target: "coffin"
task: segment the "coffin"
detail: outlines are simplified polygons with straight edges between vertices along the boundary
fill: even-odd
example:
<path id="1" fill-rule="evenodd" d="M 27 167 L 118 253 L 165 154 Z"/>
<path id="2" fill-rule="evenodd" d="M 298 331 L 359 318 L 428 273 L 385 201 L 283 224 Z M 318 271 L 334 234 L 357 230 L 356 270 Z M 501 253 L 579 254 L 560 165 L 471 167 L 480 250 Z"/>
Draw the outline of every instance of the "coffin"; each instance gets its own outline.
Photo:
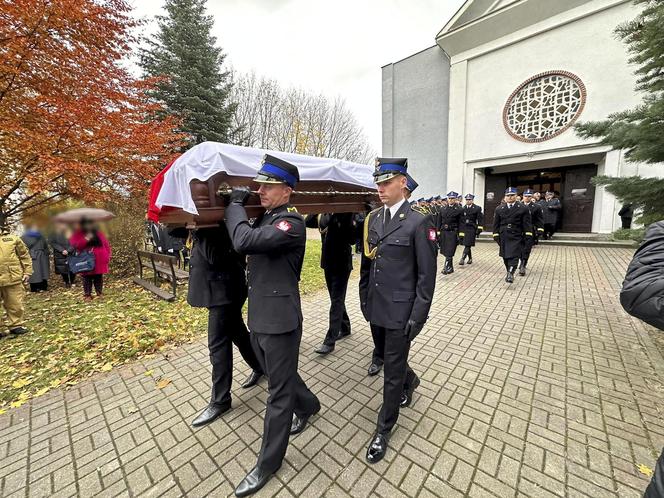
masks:
<path id="1" fill-rule="evenodd" d="M 186 226 L 190 228 L 215 225 L 224 218 L 224 193 L 234 186 L 247 186 L 255 191 L 260 186 L 251 180 L 260 167 L 263 154 L 268 153 L 290 162 L 298 167 L 301 179 L 291 197 L 291 202 L 301 213 L 362 212 L 366 210 L 366 205 L 378 199 L 373 182 L 373 170 L 371 166 L 334 159 L 316 157 L 210 142 L 205 142 L 192 148 L 177 159 L 152 182 L 150 212 L 154 212 L 159 222 L 172 226 Z M 263 212 L 258 196 L 253 195 L 246 206 L 248 217 L 255 217 Z"/>

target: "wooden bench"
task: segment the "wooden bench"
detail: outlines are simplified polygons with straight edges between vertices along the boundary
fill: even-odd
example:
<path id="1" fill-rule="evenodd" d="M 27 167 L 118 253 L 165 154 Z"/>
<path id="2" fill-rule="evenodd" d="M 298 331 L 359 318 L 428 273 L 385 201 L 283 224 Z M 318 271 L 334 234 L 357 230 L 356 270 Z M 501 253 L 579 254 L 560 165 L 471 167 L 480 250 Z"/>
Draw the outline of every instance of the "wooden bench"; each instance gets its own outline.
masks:
<path id="1" fill-rule="evenodd" d="M 134 283 L 139 285 L 161 298 L 168 301 L 172 301 L 176 298 L 177 286 L 178 280 L 188 279 L 188 272 L 177 268 L 176 267 L 178 259 L 174 256 L 139 250 L 137 255 L 139 266 L 139 276 L 133 278 Z M 164 289 L 159 286 L 160 279 L 168 281 L 171 285 L 171 292 Z M 144 274 L 145 270 L 152 270 L 152 282 L 149 281 Z"/>

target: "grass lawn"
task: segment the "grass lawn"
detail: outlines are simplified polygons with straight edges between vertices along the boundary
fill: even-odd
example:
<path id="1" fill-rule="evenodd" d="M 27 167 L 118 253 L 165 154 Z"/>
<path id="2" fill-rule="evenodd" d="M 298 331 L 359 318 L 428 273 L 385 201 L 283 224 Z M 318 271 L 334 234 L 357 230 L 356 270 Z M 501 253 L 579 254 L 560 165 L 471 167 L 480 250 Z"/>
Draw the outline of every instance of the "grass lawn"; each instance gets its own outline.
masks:
<path id="1" fill-rule="evenodd" d="M 70 291 L 56 286 L 48 293 L 28 294 L 26 301 L 26 324 L 31 333 L 14 338 L 5 338 L 0 341 L 0 413 L 22 404 L 30 398 L 42 395 L 53 388 L 75 384 L 96 372 L 112 370 L 113 366 L 162 351 L 203 336 L 206 332 L 207 310 L 190 307 L 186 302 L 186 286 L 179 287 L 177 300 L 169 304 L 128 280 L 115 280 L 108 278 L 103 299 L 84 303 L 80 284 Z M 300 287 L 303 294 L 315 292 L 325 286 L 323 273 L 319 266 L 321 243 L 316 240 L 308 240 Z"/>

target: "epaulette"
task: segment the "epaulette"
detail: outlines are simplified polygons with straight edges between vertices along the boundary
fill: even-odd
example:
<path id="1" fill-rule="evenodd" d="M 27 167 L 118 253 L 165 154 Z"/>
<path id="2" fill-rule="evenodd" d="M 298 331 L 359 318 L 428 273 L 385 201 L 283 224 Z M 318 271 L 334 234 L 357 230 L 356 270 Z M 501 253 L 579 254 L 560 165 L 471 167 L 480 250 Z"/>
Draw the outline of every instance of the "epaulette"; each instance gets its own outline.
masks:
<path id="1" fill-rule="evenodd" d="M 428 213 L 426 213 L 422 207 L 418 206 L 411 205 L 411 209 L 416 212 L 423 215 L 424 216 L 428 215 Z"/>

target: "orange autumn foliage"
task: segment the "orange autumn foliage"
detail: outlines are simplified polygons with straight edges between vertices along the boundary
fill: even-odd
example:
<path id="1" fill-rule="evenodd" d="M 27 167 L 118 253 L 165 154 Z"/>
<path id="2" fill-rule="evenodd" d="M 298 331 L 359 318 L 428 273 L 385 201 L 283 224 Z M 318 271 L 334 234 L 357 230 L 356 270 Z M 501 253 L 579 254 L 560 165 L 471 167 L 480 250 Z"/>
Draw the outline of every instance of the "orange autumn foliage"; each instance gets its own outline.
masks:
<path id="1" fill-rule="evenodd" d="M 124 0 L 0 0 L 0 213 L 9 216 L 36 210 L 50 202 L 72 197 L 88 202 L 101 201 L 119 195 L 129 195 L 136 189 L 144 191 L 149 181 L 181 143 L 181 136 L 173 132 L 177 124 L 171 119 L 153 118 L 160 105 L 149 100 L 145 92 L 155 82 L 135 79 L 125 67 L 137 22 L 130 15 L 131 6 Z"/>

